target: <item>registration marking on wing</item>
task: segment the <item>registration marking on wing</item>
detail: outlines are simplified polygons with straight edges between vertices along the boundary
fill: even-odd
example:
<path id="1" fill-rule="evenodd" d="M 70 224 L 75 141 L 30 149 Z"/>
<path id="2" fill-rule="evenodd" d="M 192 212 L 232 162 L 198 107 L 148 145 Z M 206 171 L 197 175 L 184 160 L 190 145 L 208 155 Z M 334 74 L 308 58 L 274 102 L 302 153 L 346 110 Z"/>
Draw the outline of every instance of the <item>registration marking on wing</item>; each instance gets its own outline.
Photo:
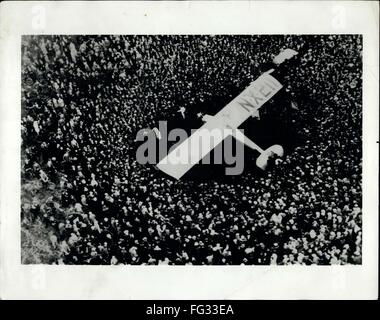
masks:
<path id="1" fill-rule="evenodd" d="M 221 110 L 215 116 L 196 131 L 187 139 L 171 150 L 167 156 L 162 159 L 157 165 L 160 170 L 173 177 L 179 179 L 197 163 L 201 160 L 214 148 L 232 133 L 232 130 L 237 128 L 268 101 L 282 88 L 282 84 L 276 79 L 268 73 L 264 73 L 254 81 L 244 90 Z M 206 143 L 204 142 L 212 136 L 212 143 Z"/>

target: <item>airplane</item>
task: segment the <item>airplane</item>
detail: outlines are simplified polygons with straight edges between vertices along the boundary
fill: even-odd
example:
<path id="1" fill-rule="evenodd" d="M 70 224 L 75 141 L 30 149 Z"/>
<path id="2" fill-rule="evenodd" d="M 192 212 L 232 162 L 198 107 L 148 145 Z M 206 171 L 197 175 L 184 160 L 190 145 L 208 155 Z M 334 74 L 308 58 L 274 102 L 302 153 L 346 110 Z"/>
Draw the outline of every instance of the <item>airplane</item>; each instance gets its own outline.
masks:
<path id="1" fill-rule="evenodd" d="M 275 95 L 283 86 L 272 74 L 276 67 L 297 55 L 297 51 L 288 48 L 280 52 L 272 61 L 275 67 L 263 73 L 238 95 L 214 116 L 210 115 L 203 115 L 202 119 L 205 123 L 188 138 L 181 143 L 168 153 L 165 157 L 160 160 L 156 166 L 161 171 L 178 180 L 198 162 L 206 156 L 209 152 L 229 135 L 230 135 L 250 148 L 259 152 L 260 156 L 256 160 L 256 166 L 265 171 L 268 163 L 268 159 L 274 155 L 282 157 L 284 153 L 283 147 L 277 144 L 273 145 L 265 150 L 260 147 L 250 139 L 237 128 L 250 117 L 259 118 L 259 109 Z M 227 129 L 228 135 L 219 135 L 213 136 L 214 140 L 214 144 L 208 148 L 201 148 L 199 153 L 199 141 L 202 141 L 202 136 L 206 131 L 210 132 L 215 129 L 223 130 Z M 184 161 L 178 161 L 178 154 L 181 157 Z M 192 157 L 192 161 L 186 161 L 186 160 Z"/>

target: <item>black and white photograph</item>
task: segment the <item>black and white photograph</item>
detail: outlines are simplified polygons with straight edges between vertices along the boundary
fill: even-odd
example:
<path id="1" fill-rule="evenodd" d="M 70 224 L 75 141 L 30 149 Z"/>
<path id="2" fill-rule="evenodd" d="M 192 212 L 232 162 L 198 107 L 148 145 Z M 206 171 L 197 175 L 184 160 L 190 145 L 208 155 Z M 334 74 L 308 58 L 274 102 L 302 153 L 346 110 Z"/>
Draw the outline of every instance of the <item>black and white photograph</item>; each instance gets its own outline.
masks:
<path id="1" fill-rule="evenodd" d="M 302 264 L 306 265 L 361 264 L 362 214 L 362 131 L 362 37 L 358 35 L 302 35 L 222 36 L 218 35 L 124 36 L 37 36 L 22 37 L 22 104 L 21 203 L 22 263 L 73 264 L 164 264 L 174 265 L 247 264 Z M 203 128 L 207 131 L 226 127 L 220 120 L 224 109 L 232 115 L 226 122 L 232 129 L 243 128 L 245 134 L 232 132 L 224 137 L 195 131 L 184 139 L 173 131 Z M 197 153 L 194 166 L 189 162 L 162 161 L 168 156 L 161 145 L 164 139 L 170 153 Z M 198 159 L 204 154 L 210 158 L 205 165 Z M 187 151 L 189 140 L 194 144 Z"/>
<path id="2" fill-rule="evenodd" d="M 66 299 L 351 299 L 372 298 L 377 295 L 378 239 L 378 58 L 379 54 L 378 25 L 379 6 L 368 1 L 211 1 L 41 2 L 7 2 L 0 6 L 0 192 L 0 264 L 1 298 Z"/>

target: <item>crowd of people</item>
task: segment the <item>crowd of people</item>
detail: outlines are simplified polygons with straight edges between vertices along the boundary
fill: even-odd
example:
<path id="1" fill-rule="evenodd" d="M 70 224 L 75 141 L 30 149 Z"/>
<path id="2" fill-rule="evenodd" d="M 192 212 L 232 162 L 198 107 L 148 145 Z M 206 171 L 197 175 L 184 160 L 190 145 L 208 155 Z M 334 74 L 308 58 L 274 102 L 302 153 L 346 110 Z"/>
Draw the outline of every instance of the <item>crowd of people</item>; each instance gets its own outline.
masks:
<path id="1" fill-rule="evenodd" d="M 362 39 L 360 35 L 288 36 L 61 36 L 24 36 L 22 40 L 22 185 L 36 180 L 41 187 L 33 193 L 23 195 L 21 211 L 24 229 L 35 221 L 42 221 L 49 233 L 49 246 L 57 253 L 51 264 L 191 264 L 196 265 L 213 264 L 361 264 L 362 223 L 361 200 L 362 158 L 361 105 Z M 297 116 L 290 120 L 292 125 L 302 138 L 302 144 L 271 165 L 262 176 L 249 171 L 228 181 L 212 179 L 208 181 L 174 180 L 161 174 L 151 165 L 141 165 L 136 160 L 135 136 L 140 129 L 156 127 L 159 120 L 168 119 L 182 107 L 191 111 L 191 106 L 224 94 L 260 75 L 260 67 L 285 48 L 304 49 L 297 71 L 290 70 L 285 76 L 286 89 L 296 104 Z M 53 189 L 57 192 L 42 204 L 39 198 Z"/>

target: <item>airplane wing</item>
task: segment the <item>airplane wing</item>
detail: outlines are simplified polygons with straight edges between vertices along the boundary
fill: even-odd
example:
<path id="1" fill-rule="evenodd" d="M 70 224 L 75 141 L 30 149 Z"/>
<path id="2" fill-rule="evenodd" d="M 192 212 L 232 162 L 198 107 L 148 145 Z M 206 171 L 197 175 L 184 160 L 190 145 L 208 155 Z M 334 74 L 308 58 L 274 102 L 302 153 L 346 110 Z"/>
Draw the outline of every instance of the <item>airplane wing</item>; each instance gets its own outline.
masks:
<path id="1" fill-rule="evenodd" d="M 157 168 L 174 178 L 179 179 L 189 170 L 230 134 L 232 134 L 233 130 L 224 130 L 227 129 L 236 129 L 255 112 L 274 96 L 283 86 L 280 82 L 268 73 L 264 73 L 254 81 L 210 120 L 197 130 L 187 139 L 178 145 L 165 157 L 157 164 Z"/>

